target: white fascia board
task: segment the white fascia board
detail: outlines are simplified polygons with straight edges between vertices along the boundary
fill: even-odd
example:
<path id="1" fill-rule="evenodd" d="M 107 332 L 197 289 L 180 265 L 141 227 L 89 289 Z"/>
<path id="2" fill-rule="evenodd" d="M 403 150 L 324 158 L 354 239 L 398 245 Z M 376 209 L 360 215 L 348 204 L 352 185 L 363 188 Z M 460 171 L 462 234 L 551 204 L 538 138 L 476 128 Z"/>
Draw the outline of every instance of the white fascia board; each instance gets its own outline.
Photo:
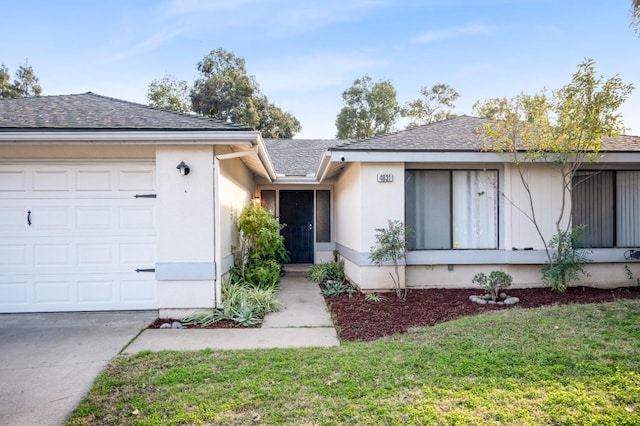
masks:
<path id="1" fill-rule="evenodd" d="M 279 184 L 283 184 L 302 185 L 317 184 L 320 182 L 314 177 L 293 176 L 289 176 L 281 177 L 283 176 L 276 178 L 275 183 Z"/>
<path id="2" fill-rule="evenodd" d="M 63 144 L 98 143 L 121 144 L 125 143 L 158 145 L 162 144 L 185 143 L 208 145 L 245 145 L 254 146 L 260 136 L 259 132 L 251 131 L 142 131 L 74 131 L 0 132 L 0 144 L 15 143 L 58 143 Z"/>
<path id="3" fill-rule="evenodd" d="M 268 176 L 270 181 L 273 182 L 277 177 L 274 167 L 267 150 L 263 139 L 259 131 L 255 142 L 258 148 L 258 156 Z"/>
<path id="4" fill-rule="evenodd" d="M 619 152 L 610 152 L 606 153 L 601 153 L 597 160 L 594 164 L 603 163 L 636 163 L 636 164 L 640 162 L 640 152 L 627 152 L 623 153 Z"/>
<path id="5" fill-rule="evenodd" d="M 372 163 L 379 162 L 403 162 L 440 163 L 444 162 L 453 163 L 457 162 L 466 163 L 501 163 L 510 162 L 510 154 L 487 152 L 455 152 L 397 151 L 330 151 L 330 162 L 368 162 Z"/>
<path id="6" fill-rule="evenodd" d="M 326 176 L 329 171 L 332 158 L 332 153 L 326 150 L 321 159 L 317 172 L 316 171 L 317 182 L 322 183 L 326 178 Z"/>

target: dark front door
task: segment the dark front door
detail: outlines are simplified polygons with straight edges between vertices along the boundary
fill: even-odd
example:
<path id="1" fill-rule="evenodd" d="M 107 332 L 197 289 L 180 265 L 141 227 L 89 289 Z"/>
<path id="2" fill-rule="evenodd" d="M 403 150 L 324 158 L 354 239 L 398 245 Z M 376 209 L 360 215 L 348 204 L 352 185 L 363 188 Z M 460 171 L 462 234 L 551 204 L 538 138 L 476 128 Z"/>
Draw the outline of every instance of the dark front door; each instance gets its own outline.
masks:
<path id="1" fill-rule="evenodd" d="M 291 263 L 313 263 L 314 258 L 313 229 L 313 191 L 285 191 L 281 190 L 279 199 L 280 209 L 280 223 L 287 225 L 281 232 L 285 241 L 285 247 L 289 251 L 291 258 Z"/>

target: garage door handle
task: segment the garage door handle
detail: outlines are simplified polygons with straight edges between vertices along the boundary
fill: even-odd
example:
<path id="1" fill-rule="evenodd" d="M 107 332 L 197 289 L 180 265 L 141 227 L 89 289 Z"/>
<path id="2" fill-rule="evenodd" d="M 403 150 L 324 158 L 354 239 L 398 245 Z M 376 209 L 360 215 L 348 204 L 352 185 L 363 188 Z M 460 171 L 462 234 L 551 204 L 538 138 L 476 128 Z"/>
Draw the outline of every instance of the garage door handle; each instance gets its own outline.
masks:
<path id="1" fill-rule="evenodd" d="M 31 226 L 32 225 L 31 218 L 31 213 L 30 209 L 27 213 L 27 220 L 28 226 Z"/>
<path id="2" fill-rule="evenodd" d="M 134 271 L 138 273 L 143 272 L 155 272 L 155 268 L 149 268 L 147 269 L 137 269 Z"/>

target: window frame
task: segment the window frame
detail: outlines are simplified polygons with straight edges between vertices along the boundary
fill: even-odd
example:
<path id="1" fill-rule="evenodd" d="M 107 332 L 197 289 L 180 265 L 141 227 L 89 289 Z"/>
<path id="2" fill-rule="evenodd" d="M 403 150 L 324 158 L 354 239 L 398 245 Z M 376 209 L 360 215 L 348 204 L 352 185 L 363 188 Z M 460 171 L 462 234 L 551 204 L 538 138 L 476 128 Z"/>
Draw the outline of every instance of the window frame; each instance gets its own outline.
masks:
<path id="1" fill-rule="evenodd" d="M 407 175 L 412 172 L 426 171 L 443 172 L 448 172 L 448 181 L 449 185 L 448 197 L 449 209 L 448 228 L 449 247 L 435 248 L 410 248 L 409 250 L 413 252 L 448 251 L 454 250 L 461 251 L 496 251 L 501 249 L 501 239 L 502 213 L 500 197 L 501 179 L 501 168 L 497 167 L 490 168 L 477 166 L 478 167 L 427 167 L 413 166 L 405 168 L 405 224 L 409 223 L 409 217 L 407 185 Z M 495 217 L 493 218 L 495 230 L 494 240 L 496 244 L 492 247 L 485 247 L 481 248 L 473 247 L 455 247 L 454 234 L 454 220 L 456 213 L 454 202 L 454 172 L 493 172 L 495 177 L 495 186 L 493 195 L 495 199 Z"/>

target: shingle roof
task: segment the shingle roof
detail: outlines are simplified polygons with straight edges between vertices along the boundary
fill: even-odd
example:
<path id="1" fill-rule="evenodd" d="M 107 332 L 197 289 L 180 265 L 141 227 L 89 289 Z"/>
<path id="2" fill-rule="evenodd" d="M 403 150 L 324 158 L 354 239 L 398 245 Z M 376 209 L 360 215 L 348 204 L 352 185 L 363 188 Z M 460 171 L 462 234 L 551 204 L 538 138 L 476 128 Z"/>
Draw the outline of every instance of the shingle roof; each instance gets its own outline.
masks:
<path id="1" fill-rule="evenodd" d="M 602 151 L 609 152 L 625 152 L 640 151 L 640 136 L 621 135 L 615 138 L 603 138 Z"/>
<path id="2" fill-rule="evenodd" d="M 331 139 L 265 139 L 266 146 L 277 174 L 289 176 L 308 176 L 316 172 L 318 168 L 323 154 L 329 148 L 345 140 Z"/>
<path id="3" fill-rule="evenodd" d="M 335 150 L 351 150 L 368 151 L 372 150 L 385 151 L 478 151 L 483 145 L 483 141 L 477 136 L 477 129 L 481 129 L 483 124 L 490 120 L 463 115 L 455 118 L 441 121 L 406 130 L 366 139 L 347 141 L 336 146 Z"/>
<path id="4" fill-rule="evenodd" d="M 384 151 L 468 151 L 478 152 L 487 144 L 479 134 L 484 124 L 491 120 L 487 119 L 462 115 L 454 118 L 433 123 L 406 130 L 366 139 L 343 141 L 329 150 Z M 615 138 L 603 138 L 602 151 L 615 152 L 623 152 L 640 151 L 640 136 L 621 135 Z"/>
<path id="5" fill-rule="evenodd" d="M 102 96 L 89 92 L 84 94 L 32 97 L 12 99 L 0 99 L 0 131 L 71 130 L 150 130 L 173 131 L 213 130 L 251 130 L 246 127 L 213 119 L 158 109 L 144 105 Z"/>

